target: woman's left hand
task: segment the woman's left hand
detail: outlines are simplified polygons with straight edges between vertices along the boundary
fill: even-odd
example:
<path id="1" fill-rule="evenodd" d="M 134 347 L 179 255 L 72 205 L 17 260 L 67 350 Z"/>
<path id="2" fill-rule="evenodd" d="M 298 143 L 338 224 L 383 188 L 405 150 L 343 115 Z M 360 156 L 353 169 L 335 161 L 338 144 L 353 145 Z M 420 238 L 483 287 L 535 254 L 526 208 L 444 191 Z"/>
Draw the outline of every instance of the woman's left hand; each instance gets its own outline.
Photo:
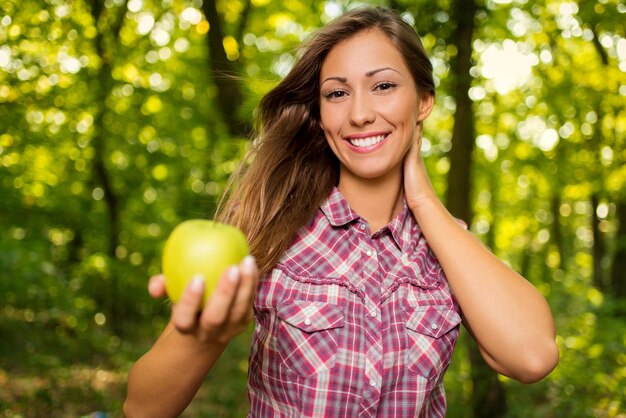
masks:
<path id="1" fill-rule="evenodd" d="M 555 339 L 554 321 L 549 306 L 541 293 L 531 284 L 496 257 L 473 235 L 464 231 L 459 221 L 454 219 L 439 200 L 431 184 L 420 152 L 421 142 L 421 126 L 418 126 L 415 140 L 404 159 L 404 189 L 407 202 L 430 248 L 434 253 L 444 271 L 447 280 L 463 312 L 465 325 L 477 342 L 484 359 L 497 372 L 525 383 L 538 381 L 550 372 L 557 364 L 559 355 Z M 510 324 L 521 324 L 514 327 Z"/>
<path id="2" fill-rule="evenodd" d="M 408 205 L 412 210 L 420 205 L 426 199 L 431 199 L 436 196 L 421 155 L 422 133 L 422 123 L 417 124 L 415 140 L 406 155 L 404 161 L 404 188 L 405 196 Z"/>

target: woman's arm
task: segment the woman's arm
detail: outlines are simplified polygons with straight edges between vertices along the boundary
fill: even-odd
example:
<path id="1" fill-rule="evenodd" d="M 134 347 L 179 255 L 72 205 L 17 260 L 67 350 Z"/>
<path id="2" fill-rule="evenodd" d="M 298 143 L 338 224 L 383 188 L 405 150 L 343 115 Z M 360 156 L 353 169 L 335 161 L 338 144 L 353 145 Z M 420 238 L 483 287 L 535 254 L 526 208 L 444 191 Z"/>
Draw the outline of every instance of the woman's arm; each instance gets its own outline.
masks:
<path id="1" fill-rule="evenodd" d="M 130 418 L 139 417 L 176 417 L 185 409 L 192 400 L 205 377 L 222 353 L 231 339 L 245 329 L 253 317 L 252 304 L 258 275 L 254 259 L 250 257 L 243 261 L 240 266 L 229 269 L 221 278 L 213 294 L 202 311 L 198 314 L 200 304 L 204 290 L 204 284 L 201 279 L 192 281 L 179 302 L 173 306 L 171 320 L 152 348 L 136 362 L 129 375 L 128 386 L 128 394 L 124 404 L 124 415 Z M 149 287 L 151 295 L 158 297 L 164 294 L 163 276 L 154 276 L 150 282 Z"/>
<path id="2" fill-rule="evenodd" d="M 476 340 L 483 356 L 488 364 L 498 372 L 525 383 L 535 382 L 546 376 L 557 365 L 559 354 L 555 339 L 555 329 L 552 315 L 546 300 L 535 287 L 496 257 L 475 237 L 463 228 L 441 203 L 432 187 L 419 151 L 421 141 L 415 141 L 405 160 L 404 185 L 407 202 L 427 241 L 440 263 L 464 315 L 464 323 Z"/>

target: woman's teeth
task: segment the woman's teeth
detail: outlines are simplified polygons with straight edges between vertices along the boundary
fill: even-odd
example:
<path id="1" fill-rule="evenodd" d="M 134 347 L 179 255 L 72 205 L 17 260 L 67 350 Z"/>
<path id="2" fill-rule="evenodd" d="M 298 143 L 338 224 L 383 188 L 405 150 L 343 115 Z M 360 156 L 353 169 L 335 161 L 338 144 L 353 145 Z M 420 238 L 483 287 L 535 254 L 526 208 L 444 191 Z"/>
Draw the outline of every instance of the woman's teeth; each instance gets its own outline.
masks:
<path id="1" fill-rule="evenodd" d="M 366 138 L 354 139 L 349 139 L 349 141 L 353 146 L 360 147 L 368 147 L 376 144 L 384 140 L 386 136 L 387 135 L 378 135 L 380 136 L 375 136 Z"/>

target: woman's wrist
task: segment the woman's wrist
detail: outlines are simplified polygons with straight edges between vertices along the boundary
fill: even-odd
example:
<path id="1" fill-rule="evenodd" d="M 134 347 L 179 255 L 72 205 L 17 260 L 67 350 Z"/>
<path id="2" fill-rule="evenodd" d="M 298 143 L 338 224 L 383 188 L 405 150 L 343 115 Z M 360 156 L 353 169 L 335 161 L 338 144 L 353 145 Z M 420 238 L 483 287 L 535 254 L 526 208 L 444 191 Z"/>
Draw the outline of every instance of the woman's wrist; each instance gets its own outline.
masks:
<path id="1" fill-rule="evenodd" d="M 231 338 L 220 338 L 210 337 L 200 338 L 199 335 L 181 332 L 177 329 L 174 329 L 175 339 L 186 346 L 187 350 L 191 352 L 195 355 L 205 355 L 208 353 L 222 352 L 230 342 Z"/>
<path id="2" fill-rule="evenodd" d="M 432 216 L 437 211 L 441 211 L 445 209 L 439 198 L 434 192 L 430 193 L 421 193 L 420 195 L 407 200 L 407 204 L 413 215 L 418 223 L 423 222 L 427 218 Z"/>

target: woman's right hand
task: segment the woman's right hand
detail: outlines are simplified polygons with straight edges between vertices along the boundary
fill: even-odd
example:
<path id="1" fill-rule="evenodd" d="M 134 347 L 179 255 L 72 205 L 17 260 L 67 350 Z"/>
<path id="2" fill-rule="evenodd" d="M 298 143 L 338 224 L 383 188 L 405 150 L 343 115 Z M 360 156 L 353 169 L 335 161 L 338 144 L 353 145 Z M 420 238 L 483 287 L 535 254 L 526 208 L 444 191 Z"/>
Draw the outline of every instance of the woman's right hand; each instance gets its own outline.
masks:
<path id="1" fill-rule="evenodd" d="M 258 270 L 253 256 L 248 256 L 237 266 L 232 266 L 224 272 L 218 282 L 216 287 L 204 308 L 200 309 L 205 283 L 201 276 L 195 277 L 187 286 L 178 303 L 174 304 L 172 308 L 171 324 L 181 334 L 195 336 L 199 342 L 208 344 L 213 343 L 226 344 L 235 336 L 245 330 L 253 318 L 253 303 L 258 277 Z M 157 298 L 166 296 L 165 285 L 165 278 L 162 274 L 151 277 L 148 284 L 148 291 L 152 297 Z"/>
<path id="2" fill-rule="evenodd" d="M 128 388 L 128 395 L 124 405 L 125 416 L 178 416 L 190 403 L 201 384 L 232 338 L 246 329 L 253 318 L 253 303 L 259 274 L 254 257 L 248 256 L 238 265 L 228 269 L 223 273 L 206 305 L 200 309 L 205 286 L 201 277 L 193 280 L 187 287 L 178 303 L 173 304 L 171 318 L 167 326 L 151 349 L 136 362 L 129 373 Z M 158 298 L 166 296 L 164 275 L 152 276 L 148 284 L 148 289 L 151 296 Z"/>

